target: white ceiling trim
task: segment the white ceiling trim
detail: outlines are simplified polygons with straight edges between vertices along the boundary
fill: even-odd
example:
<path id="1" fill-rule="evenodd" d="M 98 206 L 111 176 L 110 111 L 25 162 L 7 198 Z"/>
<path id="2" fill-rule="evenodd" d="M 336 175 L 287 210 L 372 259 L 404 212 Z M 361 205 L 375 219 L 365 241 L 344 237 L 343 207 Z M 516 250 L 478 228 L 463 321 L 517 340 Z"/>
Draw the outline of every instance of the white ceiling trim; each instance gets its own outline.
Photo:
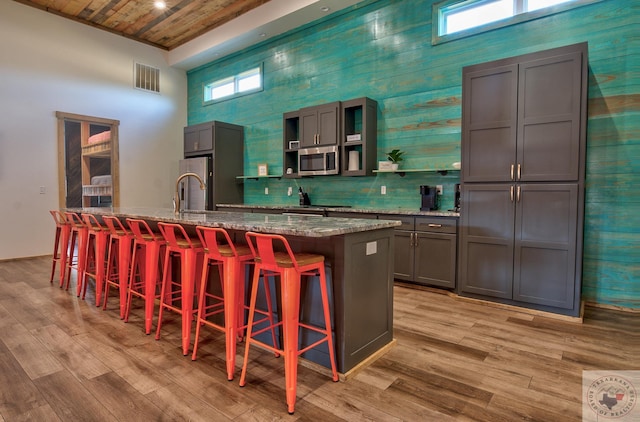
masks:
<path id="1" fill-rule="evenodd" d="M 188 70 L 218 59 L 296 28 L 340 10 L 351 6 L 363 0 L 272 0 L 259 7 L 166 53 L 168 65 L 175 67 Z M 328 12 L 322 11 L 326 7 L 330 8 Z"/>

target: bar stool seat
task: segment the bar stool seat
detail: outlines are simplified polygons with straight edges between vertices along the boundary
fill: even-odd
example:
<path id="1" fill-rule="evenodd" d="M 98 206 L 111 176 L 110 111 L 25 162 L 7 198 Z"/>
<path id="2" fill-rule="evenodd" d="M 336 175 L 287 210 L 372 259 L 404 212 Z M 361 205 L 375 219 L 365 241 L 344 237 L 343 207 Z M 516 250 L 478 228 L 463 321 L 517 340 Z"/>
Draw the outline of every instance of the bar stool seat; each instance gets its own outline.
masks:
<path id="1" fill-rule="evenodd" d="M 266 349 L 284 355 L 286 400 L 289 414 L 293 414 L 296 400 L 298 356 L 305 352 L 326 343 L 328 351 L 333 381 L 338 381 L 332 335 L 329 301 L 323 255 L 307 253 L 293 253 L 285 236 L 247 232 L 245 236 L 254 257 L 255 267 L 251 294 L 244 359 L 240 381 L 240 386 L 245 386 L 249 352 L 251 344 L 257 344 Z M 282 316 L 276 326 L 282 327 L 283 347 L 279 348 L 275 343 L 271 345 L 259 340 L 254 337 L 265 329 L 252 333 L 258 288 L 258 282 L 261 275 L 265 278 L 275 275 L 280 282 Z M 310 276 L 319 281 L 324 321 L 324 328 L 309 324 L 300 321 L 300 301 L 301 281 L 303 276 Z M 312 331 L 322 336 L 310 345 L 300 345 L 300 329 Z"/>
<path id="2" fill-rule="evenodd" d="M 127 288 L 132 251 L 133 235 L 131 231 L 127 230 L 120 220 L 116 217 L 112 216 L 103 216 L 103 220 L 109 231 L 110 235 L 107 250 L 107 266 L 105 278 L 105 284 L 103 306 L 103 310 L 107 310 L 107 305 L 110 287 L 114 287 L 118 289 L 119 295 L 119 300 L 120 318 L 124 320 L 127 300 Z"/>
<path id="3" fill-rule="evenodd" d="M 165 309 L 181 314 L 182 326 L 182 347 L 183 355 L 187 355 L 189 350 L 193 317 L 197 301 L 195 281 L 200 271 L 197 260 L 202 258 L 204 250 L 202 245 L 198 239 L 191 239 L 183 227 L 179 224 L 159 222 L 158 227 L 166 243 L 166 248 L 164 256 L 164 263 L 158 320 L 156 335 L 156 341 L 160 338 L 163 314 Z M 174 280 L 172 268 L 173 264 L 172 260 L 173 256 L 178 256 L 180 261 L 180 280 Z M 179 300 L 180 305 L 175 304 Z"/>
<path id="4" fill-rule="evenodd" d="M 83 276 L 83 286 L 82 299 L 85 299 L 88 283 L 88 278 L 91 277 L 95 280 L 95 300 L 96 306 L 102 305 L 102 295 L 104 287 L 105 269 L 105 261 L 106 249 L 109 232 L 107 227 L 102 225 L 93 214 L 82 213 L 81 216 L 87 228 L 85 268 Z"/>
<path id="5" fill-rule="evenodd" d="M 133 297 L 134 296 L 144 299 L 144 326 L 146 335 L 150 334 L 152 329 L 155 301 L 159 296 L 160 279 L 158 271 L 162 249 L 166 243 L 161 234 L 152 230 L 146 221 L 140 219 L 126 218 L 127 223 L 133 235 L 133 248 L 127 293 L 127 298 L 124 321 L 128 323 Z"/>
<path id="6" fill-rule="evenodd" d="M 59 284 L 61 288 L 64 284 L 64 279 L 68 249 L 69 236 L 71 228 L 70 224 L 68 224 L 63 213 L 58 210 L 49 210 L 56 224 L 54 244 L 50 282 L 52 284 L 54 279 L 56 267 L 56 263 L 60 263 L 59 278 Z"/>
<path id="7" fill-rule="evenodd" d="M 205 251 L 198 300 L 198 308 L 192 356 L 192 360 L 196 360 L 201 327 L 205 325 L 221 331 L 225 333 L 227 377 L 229 381 L 233 380 L 235 370 L 236 352 L 236 343 L 244 337 L 243 331 L 246 327 L 244 320 L 245 310 L 249 308 L 245 304 L 244 296 L 245 274 L 246 265 L 252 263 L 253 255 L 249 247 L 245 245 L 234 245 L 227 231 L 221 228 L 197 226 L 196 231 Z M 209 271 L 212 266 L 218 267 L 221 295 L 211 291 L 209 284 Z M 268 301 L 269 308 L 264 320 L 269 320 L 273 326 L 271 302 Z M 210 318 L 219 314 L 224 314 L 224 326 Z M 275 343 L 275 330 L 271 330 L 274 343 Z M 263 319 L 255 323 L 260 324 Z"/>

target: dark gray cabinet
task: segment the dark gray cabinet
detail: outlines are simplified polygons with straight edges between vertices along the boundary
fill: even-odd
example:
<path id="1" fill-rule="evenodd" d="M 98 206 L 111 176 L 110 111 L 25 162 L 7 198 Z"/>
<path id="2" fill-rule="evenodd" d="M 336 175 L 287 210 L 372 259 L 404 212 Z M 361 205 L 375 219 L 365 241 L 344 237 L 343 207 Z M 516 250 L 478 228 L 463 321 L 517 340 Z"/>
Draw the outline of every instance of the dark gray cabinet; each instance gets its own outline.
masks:
<path id="1" fill-rule="evenodd" d="M 587 48 L 585 43 L 555 49 L 463 68 L 462 175 L 459 275 L 461 293 L 496 299 L 502 302 L 576 316 L 580 310 L 582 231 L 584 208 L 584 167 L 586 143 Z"/>
<path id="2" fill-rule="evenodd" d="M 309 147 L 325 145 L 337 145 L 339 141 L 339 119 L 340 101 L 316 106 L 304 108 L 299 111 L 300 127 L 300 147 Z"/>
<path id="3" fill-rule="evenodd" d="M 363 176 L 372 175 L 376 165 L 377 141 L 377 102 L 367 97 L 362 97 L 346 101 L 338 101 L 326 104 L 304 108 L 283 114 L 283 166 L 285 178 L 298 178 L 298 157 L 300 148 L 340 145 L 340 174 L 347 176 Z"/>
<path id="4" fill-rule="evenodd" d="M 398 216 L 388 217 L 379 216 L 382 218 L 398 220 L 402 221 L 402 226 L 395 228 L 394 278 L 419 284 L 454 289 L 456 284 L 457 234 L 457 222 L 455 218 L 435 217 L 416 217 Z"/>
<path id="5" fill-rule="evenodd" d="M 212 152 L 213 148 L 214 132 L 214 122 L 209 122 L 196 125 L 190 126 L 184 128 L 184 151 L 185 157 Z"/>
<path id="6" fill-rule="evenodd" d="M 284 113 L 283 118 L 283 170 L 285 178 L 298 178 L 298 150 L 300 147 L 300 138 L 299 132 L 300 126 L 299 111 Z"/>
<path id="7" fill-rule="evenodd" d="M 364 97 L 342 102 L 342 148 L 341 173 L 345 176 L 371 176 L 376 167 L 377 139 L 377 101 Z"/>
<path id="8" fill-rule="evenodd" d="M 535 304 L 552 306 L 572 310 L 574 299 L 574 285 L 577 249 L 575 240 L 577 236 L 578 184 L 524 184 L 520 185 L 474 184 L 465 186 L 463 197 L 464 208 L 461 229 L 461 256 L 465 264 L 460 266 L 461 289 L 465 292 Z"/>
<path id="9" fill-rule="evenodd" d="M 184 158 L 203 157 L 208 157 L 210 177 L 207 186 L 211 209 L 215 209 L 215 203 L 244 203 L 243 185 L 237 182 L 236 177 L 243 175 L 244 161 L 244 130 L 242 126 L 216 121 L 211 121 L 203 123 L 184 127 Z"/>
<path id="10" fill-rule="evenodd" d="M 283 169 L 285 178 L 298 178 L 298 154 L 300 148 L 334 145 L 338 145 L 340 137 L 340 107 L 341 103 L 338 101 L 330 103 L 301 109 L 283 114 Z"/>
<path id="11" fill-rule="evenodd" d="M 578 180 L 580 167 L 580 135 L 584 136 L 583 101 L 584 86 L 581 74 L 586 66 L 581 50 L 562 54 L 556 50 L 548 57 L 535 55 L 521 62 L 511 63 L 500 62 L 467 67 L 463 73 L 463 129 L 462 172 L 465 182 L 518 182 Z"/>

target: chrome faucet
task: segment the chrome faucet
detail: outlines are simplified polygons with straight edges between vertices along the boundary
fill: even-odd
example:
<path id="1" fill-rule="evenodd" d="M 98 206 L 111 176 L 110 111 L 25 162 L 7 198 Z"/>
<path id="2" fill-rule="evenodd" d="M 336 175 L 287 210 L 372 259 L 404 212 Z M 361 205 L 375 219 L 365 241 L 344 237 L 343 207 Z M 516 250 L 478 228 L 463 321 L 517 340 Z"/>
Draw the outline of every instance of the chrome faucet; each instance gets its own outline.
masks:
<path id="1" fill-rule="evenodd" d="M 179 191 L 179 185 L 182 180 L 188 177 L 195 177 L 200 183 L 200 189 L 205 191 L 206 187 L 204 182 L 197 173 L 189 172 L 181 175 L 177 178 L 176 183 L 174 199 L 174 213 L 179 214 L 180 210 L 181 203 Z"/>

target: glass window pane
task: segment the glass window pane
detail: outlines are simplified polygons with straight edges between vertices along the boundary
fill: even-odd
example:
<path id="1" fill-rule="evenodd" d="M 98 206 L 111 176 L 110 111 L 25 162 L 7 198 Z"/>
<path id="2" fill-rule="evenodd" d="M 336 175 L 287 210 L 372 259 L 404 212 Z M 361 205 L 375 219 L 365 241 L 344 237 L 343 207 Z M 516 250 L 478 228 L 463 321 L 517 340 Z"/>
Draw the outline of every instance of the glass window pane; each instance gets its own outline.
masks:
<path id="1" fill-rule="evenodd" d="M 446 33 L 449 34 L 503 19 L 513 16 L 513 0 L 498 0 L 500 1 L 482 4 L 475 7 L 467 8 L 458 12 L 452 11 L 445 16 L 446 22 Z"/>
<path id="2" fill-rule="evenodd" d="M 211 99 L 216 99 L 235 94 L 234 93 L 234 84 L 232 80 L 231 82 L 213 87 L 212 86 L 211 93 Z"/>
<path id="3" fill-rule="evenodd" d="M 238 79 L 238 92 L 242 92 L 254 89 L 260 88 L 261 84 L 261 79 L 260 74 L 257 74 L 246 77 Z"/>

